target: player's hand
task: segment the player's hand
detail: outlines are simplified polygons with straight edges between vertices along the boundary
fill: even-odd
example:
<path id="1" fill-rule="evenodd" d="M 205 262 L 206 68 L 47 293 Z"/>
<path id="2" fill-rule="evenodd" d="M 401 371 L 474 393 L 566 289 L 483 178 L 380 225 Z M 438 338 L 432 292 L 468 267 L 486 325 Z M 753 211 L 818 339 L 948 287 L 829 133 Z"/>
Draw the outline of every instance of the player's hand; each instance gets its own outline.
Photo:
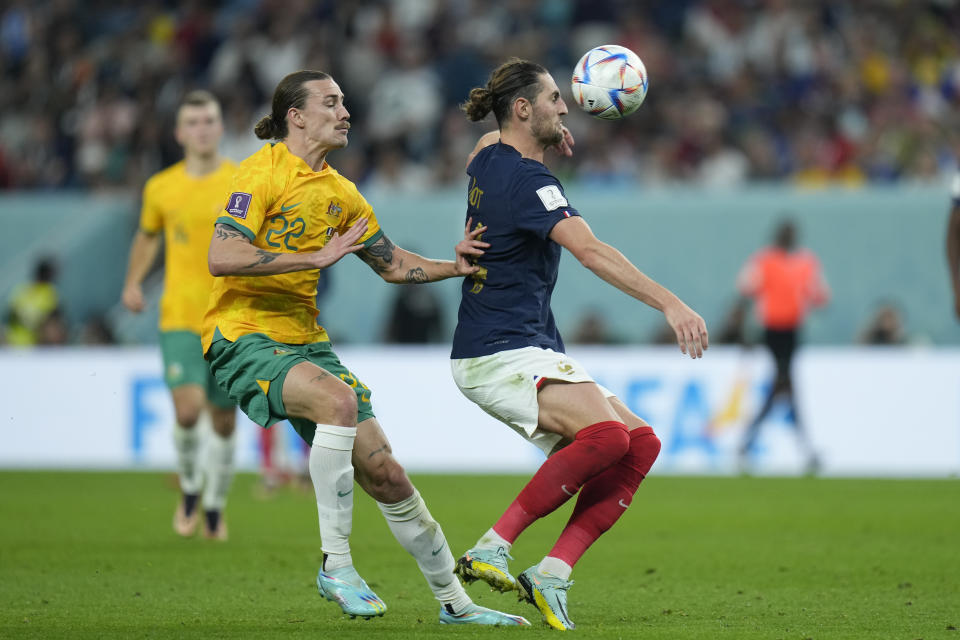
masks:
<path id="1" fill-rule="evenodd" d="M 675 304 L 668 307 L 664 310 L 666 321 L 675 332 L 681 351 L 694 359 L 702 357 L 703 353 L 708 347 L 708 332 L 704 321 L 700 316 L 681 301 L 677 300 Z"/>
<path id="2" fill-rule="evenodd" d="M 565 126 L 561 125 L 563 133 L 563 139 L 551 148 L 562 156 L 572 157 L 573 153 L 574 139 L 570 131 Z"/>
<path id="3" fill-rule="evenodd" d="M 490 244 L 481 240 L 482 234 L 487 230 L 487 226 L 479 226 L 475 229 L 471 229 L 472 221 L 472 217 L 467 220 L 464 233 L 464 238 L 455 246 L 456 258 L 456 271 L 458 275 L 470 275 L 479 271 L 480 267 L 475 264 L 475 259 L 484 254 L 484 249 L 489 248 Z"/>
<path id="4" fill-rule="evenodd" d="M 142 289 L 139 284 L 130 284 L 125 286 L 122 292 L 122 304 L 130 311 L 136 313 L 140 313 L 145 307 L 144 299 Z"/>
<path id="5" fill-rule="evenodd" d="M 368 222 L 366 218 L 361 218 L 350 227 L 342 236 L 338 233 L 333 234 L 322 249 L 316 253 L 316 267 L 321 268 L 326 268 L 334 264 L 346 255 L 356 252 L 364 248 L 362 244 L 358 244 L 359 240 L 366 232 L 368 228 Z"/>

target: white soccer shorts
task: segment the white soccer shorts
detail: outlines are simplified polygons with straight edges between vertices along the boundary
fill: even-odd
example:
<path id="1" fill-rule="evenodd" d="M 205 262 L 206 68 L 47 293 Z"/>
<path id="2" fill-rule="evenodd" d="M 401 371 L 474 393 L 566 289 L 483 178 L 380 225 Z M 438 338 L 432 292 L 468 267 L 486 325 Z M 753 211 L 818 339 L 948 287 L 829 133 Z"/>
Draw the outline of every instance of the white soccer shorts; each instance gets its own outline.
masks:
<path id="1" fill-rule="evenodd" d="M 455 382 L 462 393 L 486 412 L 510 427 L 525 439 L 549 455 L 561 439 L 560 435 L 538 429 L 538 411 L 537 390 L 545 379 L 569 382 L 595 382 L 582 365 L 566 354 L 530 346 L 478 357 L 451 360 L 451 368 Z M 598 383 L 599 390 L 608 398 L 616 395 Z"/>

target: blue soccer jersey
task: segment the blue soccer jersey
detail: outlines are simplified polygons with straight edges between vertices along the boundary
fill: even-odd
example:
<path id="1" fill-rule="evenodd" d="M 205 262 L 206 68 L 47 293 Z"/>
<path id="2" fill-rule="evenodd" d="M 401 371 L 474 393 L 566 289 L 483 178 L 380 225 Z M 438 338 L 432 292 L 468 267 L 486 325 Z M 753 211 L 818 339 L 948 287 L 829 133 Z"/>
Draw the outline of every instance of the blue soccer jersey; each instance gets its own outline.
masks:
<path id="1" fill-rule="evenodd" d="M 495 144 L 481 150 L 466 169 L 469 176 L 467 217 L 472 218 L 472 225 L 488 226 L 481 239 L 491 245 L 477 261 L 481 271 L 464 279 L 461 301 L 451 357 L 455 359 L 483 356 L 511 349 L 532 346 L 563 352 L 564 346 L 550 307 L 551 297 L 557 278 L 562 247 L 548 237 L 556 222 L 580 214 L 569 205 L 559 182 L 542 163 L 526 158 L 510 145 Z"/>

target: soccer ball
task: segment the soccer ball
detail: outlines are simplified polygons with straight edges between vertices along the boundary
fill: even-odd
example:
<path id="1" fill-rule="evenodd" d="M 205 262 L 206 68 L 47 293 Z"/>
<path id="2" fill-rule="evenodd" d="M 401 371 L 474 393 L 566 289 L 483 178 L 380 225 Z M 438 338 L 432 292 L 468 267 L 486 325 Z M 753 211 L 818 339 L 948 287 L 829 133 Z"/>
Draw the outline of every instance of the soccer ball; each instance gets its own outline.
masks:
<path id="1" fill-rule="evenodd" d="M 576 65 L 572 79 L 572 90 L 574 98 L 580 107 L 589 114 L 602 119 L 613 120 L 619 119 L 636 111 L 642 103 L 647 93 L 648 79 L 644 64 L 634 52 L 624 47 L 616 45 L 603 45 L 587 51 Z"/>

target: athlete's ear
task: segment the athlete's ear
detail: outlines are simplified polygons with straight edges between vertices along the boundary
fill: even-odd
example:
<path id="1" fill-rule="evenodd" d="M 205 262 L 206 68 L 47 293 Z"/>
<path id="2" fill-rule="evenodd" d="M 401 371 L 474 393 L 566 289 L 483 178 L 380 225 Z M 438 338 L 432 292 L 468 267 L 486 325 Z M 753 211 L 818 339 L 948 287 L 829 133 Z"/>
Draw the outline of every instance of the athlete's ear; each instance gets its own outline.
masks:
<path id="1" fill-rule="evenodd" d="M 287 115 L 289 119 L 296 127 L 300 128 L 304 128 L 304 120 L 300 110 L 294 107 L 288 109 Z"/>
<path id="2" fill-rule="evenodd" d="M 531 102 L 525 98 L 521 97 L 516 99 L 513 106 L 514 114 L 517 118 L 519 120 L 523 121 L 529 119 L 531 108 Z"/>

